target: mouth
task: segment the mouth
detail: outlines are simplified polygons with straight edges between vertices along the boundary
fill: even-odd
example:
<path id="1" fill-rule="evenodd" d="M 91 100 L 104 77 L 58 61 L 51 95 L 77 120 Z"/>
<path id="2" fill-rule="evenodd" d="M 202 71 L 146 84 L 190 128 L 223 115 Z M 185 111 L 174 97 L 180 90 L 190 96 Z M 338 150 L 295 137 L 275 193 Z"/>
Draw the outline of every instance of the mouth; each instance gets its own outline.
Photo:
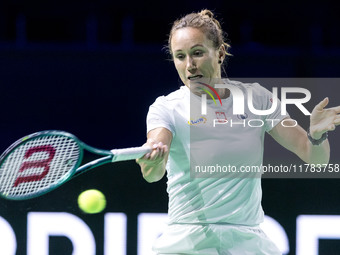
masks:
<path id="1" fill-rule="evenodd" d="M 194 76 L 190 76 L 187 78 L 191 81 L 197 80 L 203 77 L 203 75 L 192 75 Z"/>

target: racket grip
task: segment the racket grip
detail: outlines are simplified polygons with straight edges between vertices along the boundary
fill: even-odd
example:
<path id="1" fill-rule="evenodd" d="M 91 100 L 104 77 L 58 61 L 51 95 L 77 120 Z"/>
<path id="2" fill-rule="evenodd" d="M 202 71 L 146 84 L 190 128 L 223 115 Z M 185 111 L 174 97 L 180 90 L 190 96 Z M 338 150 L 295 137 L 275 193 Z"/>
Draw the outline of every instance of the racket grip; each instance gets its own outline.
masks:
<path id="1" fill-rule="evenodd" d="M 111 150 L 111 151 L 113 155 L 112 162 L 121 161 L 131 160 L 136 159 L 143 157 L 146 153 L 148 153 L 152 151 L 152 149 L 148 147 L 134 147 L 130 148 L 120 149 L 115 149 Z"/>

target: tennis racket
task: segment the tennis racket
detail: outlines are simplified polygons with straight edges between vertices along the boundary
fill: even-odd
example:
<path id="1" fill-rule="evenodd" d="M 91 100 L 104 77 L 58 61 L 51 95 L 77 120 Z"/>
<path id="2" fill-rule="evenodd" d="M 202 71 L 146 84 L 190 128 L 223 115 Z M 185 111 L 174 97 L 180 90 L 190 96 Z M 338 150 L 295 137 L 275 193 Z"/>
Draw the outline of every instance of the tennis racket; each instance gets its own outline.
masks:
<path id="1" fill-rule="evenodd" d="M 23 137 L 11 145 L 0 157 L 0 196 L 7 199 L 16 200 L 24 200 L 40 196 L 48 192 L 53 190 L 72 178 L 91 169 L 107 163 L 121 161 L 136 159 L 141 157 L 152 150 L 146 147 L 139 147 L 122 149 L 104 150 L 98 149 L 85 144 L 72 134 L 63 131 L 49 130 L 39 132 Z M 95 160 L 82 165 L 84 149 L 101 157 Z"/>

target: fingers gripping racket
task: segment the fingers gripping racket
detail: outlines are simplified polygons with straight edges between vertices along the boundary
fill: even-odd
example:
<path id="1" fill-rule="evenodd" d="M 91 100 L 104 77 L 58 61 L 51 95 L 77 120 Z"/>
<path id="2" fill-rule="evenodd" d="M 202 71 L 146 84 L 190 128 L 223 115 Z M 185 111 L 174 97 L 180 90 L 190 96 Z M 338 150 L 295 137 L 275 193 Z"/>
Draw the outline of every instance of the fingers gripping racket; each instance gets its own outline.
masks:
<path id="1" fill-rule="evenodd" d="M 0 157 L 0 195 L 6 199 L 21 200 L 37 197 L 42 195 L 58 187 L 72 178 L 93 168 L 107 163 L 135 159 L 139 158 L 152 150 L 146 147 L 139 147 L 122 149 L 106 150 L 97 149 L 85 144 L 72 134 L 61 131 L 51 131 L 38 132 L 20 139 L 10 146 Z M 84 149 L 101 157 L 95 160 L 82 165 Z"/>

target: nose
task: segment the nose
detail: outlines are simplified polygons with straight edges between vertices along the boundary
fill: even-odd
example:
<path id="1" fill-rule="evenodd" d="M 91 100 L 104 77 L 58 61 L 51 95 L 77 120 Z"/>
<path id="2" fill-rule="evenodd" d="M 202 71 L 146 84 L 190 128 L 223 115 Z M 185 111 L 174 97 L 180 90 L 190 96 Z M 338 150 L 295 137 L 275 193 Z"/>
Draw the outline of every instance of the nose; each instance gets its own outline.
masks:
<path id="1" fill-rule="evenodd" d="M 192 74 L 196 72 L 197 68 L 196 63 L 193 58 L 189 57 L 187 59 L 187 70 Z"/>

